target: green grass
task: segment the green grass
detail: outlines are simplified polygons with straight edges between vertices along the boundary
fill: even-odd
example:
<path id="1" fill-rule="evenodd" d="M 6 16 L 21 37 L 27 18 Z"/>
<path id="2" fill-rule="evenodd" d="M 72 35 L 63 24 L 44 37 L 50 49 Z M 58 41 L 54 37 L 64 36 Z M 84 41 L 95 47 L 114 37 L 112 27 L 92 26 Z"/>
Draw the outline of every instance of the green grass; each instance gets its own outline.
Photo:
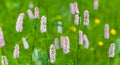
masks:
<path id="1" fill-rule="evenodd" d="M 2 55 L 6 55 L 8 60 L 9 65 L 35 65 L 35 63 L 32 59 L 32 55 L 34 51 L 35 48 L 39 49 L 39 61 L 42 62 L 42 65 L 110 65 L 110 60 L 108 56 L 108 51 L 110 44 L 110 43 L 115 42 L 117 47 L 115 48 L 117 49 L 116 54 L 111 65 L 120 65 L 120 52 L 119 47 L 120 42 L 118 42 L 120 39 L 120 13 L 119 0 L 108 0 L 110 1 L 104 0 L 99 0 L 99 8 L 96 12 L 93 8 L 93 0 L 33 0 L 34 6 L 36 6 L 39 8 L 40 12 L 40 16 L 44 15 L 47 16 L 47 33 L 44 34 L 40 33 L 39 26 L 40 28 L 40 20 L 32 19 L 34 20 L 29 19 L 27 13 L 28 6 L 30 1 L 28 0 L 14 0 L 16 1 L 8 0 L 0 0 L 0 27 L 2 27 L 4 35 L 6 45 L 2 48 L 0 48 L 0 58 Z M 50 64 L 48 61 L 49 57 L 49 46 L 54 43 L 54 40 L 57 36 L 58 38 L 63 35 L 64 36 L 69 36 L 70 40 L 70 53 L 66 55 L 66 54 L 63 53 L 62 49 L 58 49 L 56 54 L 57 54 L 55 63 L 54 64 Z M 78 26 L 77 27 L 74 23 L 74 18 L 73 17 L 71 22 L 67 19 L 70 14 L 69 4 L 72 2 L 76 2 L 74 1 L 78 2 L 79 6 L 80 15 L 82 19 L 82 23 Z M 78 56 L 77 57 L 78 39 L 78 31 L 81 30 L 86 34 L 87 34 L 90 44 L 89 48 L 87 51 L 82 45 L 80 48 L 78 52 Z M 19 33 L 17 33 L 15 28 L 16 24 L 16 22 L 18 15 L 22 12 L 26 13 L 25 14 L 25 16 L 23 26 L 23 32 Z M 115 36 L 111 35 L 110 34 L 110 39 L 106 40 L 105 38 L 104 40 L 104 26 L 107 22 L 110 26 L 110 29 L 115 29 L 117 33 Z M 83 13 L 86 9 L 89 11 L 90 15 L 90 28 L 84 28 L 83 23 Z M 58 21 L 60 21 L 55 17 L 59 15 L 63 18 L 61 20 L 63 24 L 63 32 L 62 34 L 58 34 L 57 31 L 57 26 L 54 24 Z M 20 46 L 20 56 L 18 59 L 14 59 L 13 56 L 14 47 L 17 42 Z M 30 46 L 31 47 L 27 50 L 24 49 L 22 41 L 22 37 L 27 37 L 27 40 Z M 94 23 L 94 21 L 96 18 L 101 20 L 101 23 L 98 25 Z M 71 26 L 75 26 L 77 29 L 77 31 L 76 32 L 72 32 L 70 29 Z M 103 41 L 104 45 L 101 47 L 97 45 L 98 41 Z M 94 48 L 94 51 L 91 51 L 90 48 Z M 76 63 L 77 61 L 76 60 L 78 57 L 78 64 Z M 35 30 L 35 26 L 37 27 Z M 74 17 L 73 15 L 71 16 Z M 1 65 L 1 61 L 0 64 Z"/>

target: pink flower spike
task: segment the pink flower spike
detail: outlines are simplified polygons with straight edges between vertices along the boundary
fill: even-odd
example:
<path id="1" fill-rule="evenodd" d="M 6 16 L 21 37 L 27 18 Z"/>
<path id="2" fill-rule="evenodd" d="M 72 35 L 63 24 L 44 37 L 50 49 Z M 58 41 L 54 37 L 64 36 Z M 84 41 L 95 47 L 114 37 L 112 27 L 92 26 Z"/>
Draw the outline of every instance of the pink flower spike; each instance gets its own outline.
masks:
<path id="1" fill-rule="evenodd" d="M 0 47 L 6 46 L 5 45 L 5 44 L 3 32 L 1 26 L 0 29 Z"/>
<path id="2" fill-rule="evenodd" d="M 59 49 L 59 39 L 57 38 L 54 39 L 54 44 L 56 49 Z"/>
<path id="3" fill-rule="evenodd" d="M 47 18 L 44 16 L 42 16 L 41 19 L 41 24 L 40 29 L 41 33 L 43 33 L 47 32 Z"/>
<path id="4" fill-rule="evenodd" d="M 27 12 L 30 19 L 33 19 L 34 17 L 33 12 L 32 14 L 32 10 L 28 9 Z"/>
<path id="5" fill-rule="evenodd" d="M 29 4 L 29 8 L 31 8 L 31 10 L 34 6 L 33 2 L 30 2 Z"/>
<path id="6" fill-rule="evenodd" d="M 111 43 L 110 45 L 109 52 L 109 57 L 114 57 L 115 55 L 115 43 Z"/>
<path id="7" fill-rule="evenodd" d="M 51 44 L 50 47 L 50 63 L 54 63 L 56 59 L 56 50 L 54 44 Z"/>
<path id="8" fill-rule="evenodd" d="M 84 43 L 85 46 L 84 46 L 87 50 L 89 46 L 89 42 L 87 37 L 84 33 L 83 37 Z"/>
<path id="9" fill-rule="evenodd" d="M 67 54 L 70 52 L 70 48 L 69 37 L 67 36 L 63 37 L 62 35 L 61 37 L 61 45 L 64 53 Z"/>
<path id="10" fill-rule="evenodd" d="M 14 51 L 14 53 L 13 57 L 15 58 L 19 58 L 19 44 L 16 44 Z"/>
<path id="11" fill-rule="evenodd" d="M 74 14 L 74 4 L 72 3 L 70 3 L 70 10 L 71 14 Z"/>
<path id="12" fill-rule="evenodd" d="M 78 3 L 76 2 L 74 2 L 74 14 L 79 14 L 78 5 Z"/>
<path id="13" fill-rule="evenodd" d="M 79 31 L 79 44 L 82 45 L 83 43 L 83 32 L 81 31 Z"/>
<path id="14" fill-rule="evenodd" d="M 89 24 L 89 14 L 88 10 L 85 10 L 84 13 L 84 26 L 88 26 Z"/>
<path id="15" fill-rule="evenodd" d="M 57 32 L 60 34 L 62 34 L 62 22 L 60 21 L 58 21 L 58 27 Z"/>
<path id="16" fill-rule="evenodd" d="M 23 37 L 22 39 L 25 50 L 26 49 L 30 48 L 29 47 L 28 43 L 26 39 L 26 38 Z"/>
<path id="17" fill-rule="evenodd" d="M 98 2 L 98 0 L 94 0 L 94 10 L 97 10 L 99 5 Z"/>
<path id="18" fill-rule="evenodd" d="M 109 39 L 110 35 L 109 32 L 109 24 L 105 24 L 104 33 L 104 38 Z"/>
<path id="19" fill-rule="evenodd" d="M 16 31 L 18 32 L 22 32 L 23 28 L 22 23 L 23 25 L 24 13 L 20 13 L 17 20 L 16 25 Z"/>
<path id="20" fill-rule="evenodd" d="M 35 13 L 35 18 L 38 19 L 39 19 L 39 11 L 38 7 L 35 7 L 34 11 Z"/>
<path id="21" fill-rule="evenodd" d="M 75 20 L 74 21 L 76 25 L 79 25 L 79 15 L 77 13 L 75 16 Z"/>

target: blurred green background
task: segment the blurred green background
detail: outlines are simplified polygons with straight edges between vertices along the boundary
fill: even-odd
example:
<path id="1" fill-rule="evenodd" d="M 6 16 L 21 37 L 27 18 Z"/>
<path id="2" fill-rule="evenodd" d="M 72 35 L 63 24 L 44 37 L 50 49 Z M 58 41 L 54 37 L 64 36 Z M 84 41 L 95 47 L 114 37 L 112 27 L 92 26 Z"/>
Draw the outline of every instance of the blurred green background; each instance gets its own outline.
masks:
<path id="1" fill-rule="evenodd" d="M 2 55 L 6 55 L 8 60 L 8 65 L 120 65 L 120 8 L 119 6 L 120 0 L 99 0 L 99 6 L 98 10 L 94 10 L 93 8 L 93 4 L 94 0 L 32 0 L 0 0 L 0 27 L 2 27 L 4 35 L 6 45 L 2 48 L 0 48 L 0 58 Z M 66 55 L 67 54 L 64 54 L 61 48 L 57 50 L 56 56 L 56 60 L 54 64 L 50 64 L 49 61 L 49 48 L 50 44 L 53 44 L 56 37 L 60 38 L 60 36 L 69 36 L 70 40 L 70 53 Z M 40 13 L 40 17 L 43 15 L 47 16 L 47 33 L 44 34 L 40 33 L 40 28 L 39 30 L 40 24 L 40 20 L 33 19 L 29 19 L 27 13 L 28 8 L 29 10 L 29 3 L 32 1 L 34 3 L 34 7 L 39 7 Z M 81 20 L 81 24 L 77 27 L 74 23 L 74 16 L 70 14 L 70 5 L 68 5 L 72 2 L 78 2 L 79 11 L 80 11 Z M 80 30 L 82 30 L 88 37 L 90 44 L 89 49 L 84 49 L 84 46 L 82 45 L 78 51 L 78 32 Z M 23 24 L 23 32 L 20 33 L 16 32 L 15 28 L 18 15 L 22 12 L 24 12 L 25 16 Z M 111 33 L 110 35 L 110 39 L 106 40 L 105 38 L 104 40 L 104 26 L 107 22 L 110 26 L 110 32 L 112 28 L 116 31 L 115 35 Z M 112 60 L 112 62 L 111 62 L 109 57 L 108 56 L 108 50 L 111 42 L 112 43 L 114 42 L 116 45 L 116 52 L 115 56 Z M 90 27 L 86 28 L 83 25 L 83 16 L 84 10 L 88 10 L 90 15 Z M 20 56 L 18 59 L 14 59 L 13 56 L 14 47 L 17 42 L 20 46 Z M 63 24 L 63 33 L 58 35 L 57 31 L 57 27 L 56 23 L 60 20 Z M 27 50 L 24 49 L 22 41 L 22 37 L 27 37 L 27 40 L 30 46 L 31 47 Z M 35 50 L 36 51 L 38 51 L 39 55 L 38 57 L 34 57 Z M 97 19 L 101 22 L 98 24 L 96 24 L 95 21 Z M 37 59 L 37 61 L 34 61 L 33 58 Z M 72 17 L 70 22 L 70 17 L 69 19 L 70 15 Z M 102 45 L 99 43 L 101 41 Z M 34 8 L 32 9 L 34 12 Z M 0 61 L 0 65 L 2 65 L 1 63 Z M 77 50 L 78 52 L 78 54 L 77 55 Z M 75 59 L 79 58 L 78 59 L 78 60 Z"/>

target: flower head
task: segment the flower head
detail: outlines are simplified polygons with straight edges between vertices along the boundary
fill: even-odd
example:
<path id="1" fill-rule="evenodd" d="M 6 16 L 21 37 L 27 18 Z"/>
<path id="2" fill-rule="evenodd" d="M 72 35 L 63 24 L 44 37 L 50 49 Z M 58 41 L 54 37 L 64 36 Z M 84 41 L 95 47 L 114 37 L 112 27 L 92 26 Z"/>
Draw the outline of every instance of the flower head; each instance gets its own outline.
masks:
<path id="1" fill-rule="evenodd" d="M 84 48 L 88 49 L 89 45 L 89 42 L 87 37 L 84 33 L 83 38 L 84 42 L 84 46 L 85 44 Z"/>
<path id="2" fill-rule="evenodd" d="M 82 45 L 83 43 L 83 32 L 81 31 L 79 31 L 79 44 Z"/>
<path id="3" fill-rule="evenodd" d="M 97 10 L 99 5 L 98 0 L 94 0 L 94 10 Z"/>
<path id="4" fill-rule="evenodd" d="M 24 13 L 20 13 L 17 20 L 16 25 L 16 31 L 18 32 L 22 32 L 23 28 L 22 23 L 23 25 Z"/>
<path id="5" fill-rule="evenodd" d="M 54 44 L 51 44 L 50 47 L 50 63 L 54 63 L 56 59 L 56 50 Z"/>
<path id="6" fill-rule="evenodd" d="M 79 15 L 77 13 L 75 16 L 75 20 L 74 21 L 76 25 L 79 25 Z"/>
<path id="7" fill-rule="evenodd" d="M 3 33 L 1 26 L 0 29 L 0 47 L 6 46 L 5 45 L 5 43 Z"/>
<path id="8" fill-rule="evenodd" d="M 101 46 L 103 46 L 104 43 L 102 41 L 98 41 L 98 45 Z"/>
<path id="9" fill-rule="evenodd" d="M 42 16 L 41 19 L 41 24 L 40 29 L 41 33 L 45 33 L 47 30 L 47 18 L 44 16 Z"/>
<path id="10" fill-rule="evenodd" d="M 38 7 L 35 7 L 34 12 L 35 10 L 35 18 L 39 19 L 39 11 Z"/>
<path id="11" fill-rule="evenodd" d="M 107 39 L 109 39 L 110 35 L 109 34 L 109 24 L 105 24 L 104 33 L 104 37 Z"/>
<path id="12" fill-rule="evenodd" d="M 27 12 L 30 19 L 33 19 L 34 17 L 34 16 L 31 10 L 29 9 L 28 8 Z"/>
<path id="13" fill-rule="evenodd" d="M 59 49 L 59 42 L 58 38 L 55 38 L 54 43 L 56 49 Z"/>
<path id="14" fill-rule="evenodd" d="M 23 43 L 25 49 L 28 49 L 29 48 L 28 41 L 27 43 L 26 38 L 23 37 L 22 39 Z"/>
<path id="15" fill-rule="evenodd" d="M 19 58 L 19 45 L 17 43 L 14 50 L 14 54 L 13 57 L 15 58 Z"/>
<path id="16" fill-rule="evenodd" d="M 113 43 L 110 44 L 109 53 L 109 57 L 114 57 L 115 55 L 115 44 Z"/>
<path id="17" fill-rule="evenodd" d="M 63 37 L 62 35 L 61 40 L 61 45 L 64 53 L 67 54 L 70 52 L 70 48 L 69 37 L 67 36 Z"/>
<path id="18" fill-rule="evenodd" d="M 111 29 L 110 33 L 113 35 L 116 35 L 116 30 L 115 29 Z"/>
<path id="19" fill-rule="evenodd" d="M 100 24 L 102 22 L 98 19 L 95 19 L 95 24 Z"/>
<path id="20" fill-rule="evenodd" d="M 31 8 L 31 10 L 34 6 L 33 2 L 30 2 L 29 4 L 29 8 Z"/>
<path id="21" fill-rule="evenodd" d="M 84 12 L 84 26 L 88 26 L 89 24 L 89 12 L 90 11 L 86 10 Z"/>
<path id="22" fill-rule="evenodd" d="M 57 32 L 61 34 L 62 32 L 62 22 L 60 21 L 58 21 L 58 27 Z"/>
<path id="23" fill-rule="evenodd" d="M 78 5 L 78 3 L 76 2 L 72 3 L 70 3 L 70 6 L 71 14 L 79 14 Z"/>

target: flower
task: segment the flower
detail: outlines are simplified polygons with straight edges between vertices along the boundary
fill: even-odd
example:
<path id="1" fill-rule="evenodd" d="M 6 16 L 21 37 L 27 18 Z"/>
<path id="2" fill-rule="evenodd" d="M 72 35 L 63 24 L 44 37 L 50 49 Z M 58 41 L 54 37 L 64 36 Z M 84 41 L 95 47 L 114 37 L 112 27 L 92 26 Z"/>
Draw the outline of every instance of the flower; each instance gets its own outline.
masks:
<path id="1" fill-rule="evenodd" d="M 5 43 L 3 33 L 1 26 L 0 29 L 0 47 L 6 46 L 5 45 Z"/>
<path id="2" fill-rule="evenodd" d="M 71 14 L 79 14 L 78 5 L 78 3 L 76 2 L 72 3 L 70 3 L 70 8 Z"/>
<path id="3" fill-rule="evenodd" d="M 79 25 L 79 15 L 77 13 L 75 16 L 75 20 L 74 21 L 76 25 Z"/>
<path id="4" fill-rule="evenodd" d="M 81 31 L 79 31 L 79 44 L 82 45 L 83 43 L 83 32 Z"/>
<path id="5" fill-rule="evenodd" d="M 23 25 L 24 13 L 20 13 L 17 20 L 16 25 L 16 31 L 18 32 L 22 32 L 23 28 L 22 23 Z"/>
<path id="6" fill-rule="evenodd" d="M 110 35 L 109 34 L 109 24 L 105 24 L 104 31 L 104 38 L 109 39 Z"/>
<path id="7" fill-rule="evenodd" d="M 42 16 L 41 19 L 41 24 L 40 29 L 41 33 L 45 33 L 47 30 L 47 18 L 44 16 Z"/>
<path id="8" fill-rule="evenodd" d="M 34 11 L 35 13 L 35 18 L 39 19 L 39 11 L 38 7 L 35 7 Z"/>
<path id="9" fill-rule="evenodd" d="M 31 10 L 34 6 L 33 2 L 30 2 L 29 4 L 29 8 L 31 8 Z"/>
<path id="10" fill-rule="evenodd" d="M 55 38 L 54 40 L 54 44 L 56 49 L 59 49 L 59 42 L 58 38 Z"/>
<path id="11" fill-rule="evenodd" d="M 13 56 L 14 58 L 18 58 L 19 56 L 19 44 L 16 44 L 14 51 L 14 55 Z"/>
<path id="12" fill-rule="evenodd" d="M 102 22 L 98 19 L 95 19 L 95 24 L 100 24 Z"/>
<path id="13" fill-rule="evenodd" d="M 2 65 L 8 65 L 7 57 L 6 56 L 2 56 Z"/>
<path id="14" fill-rule="evenodd" d="M 61 37 L 61 45 L 64 53 L 67 54 L 70 52 L 70 48 L 69 37 L 67 36 L 63 37 L 62 35 Z"/>
<path id="15" fill-rule="evenodd" d="M 116 35 L 116 30 L 115 29 L 111 29 L 110 33 L 113 35 Z"/>
<path id="16" fill-rule="evenodd" d="M 70 27 L 70 28 L 74 33 L 76 31 L 76 27 L 74 26 Z"/>
<path id="17" fill-rule="evenodd" d="M 89 45 L 89 42 L 87 37 L 85 33 L 83 36 L 84 44 L 84 48 L 88 49 Z"/>
<path id="18" fill-rule="evenodd" d="M 101 46 L 103 46 L 104 43 L 102 41 L 98 41 L 98 45 Z"/>
<path id="19" fill-rule="evenodd" d="M 50 47 L 50 63 L 54 63 L 56 59 L 56 50 L 54 44 L 51 44 Z"/>
<path id="20" fill-rule="evenodd" d="M 89 24 L 89 12 L 90 11 L 86 10 L 84 12 L 84 26 L 88 26 Z"/>
<path id="21" fill-rule="evenodd" d="M 114 57 L 115 55 L 115 43 L 111 43 L 110 45 L 109 52 L 109 57 Z"/>
<path id="22" fill-rule="evenodd" d="M 27 12 L 30 19 L 33 19 L 34 17 L 34 16 L 31 10 L 29 9 L 28 8 Z"/>
<path id="23" fill-rule="evenodd" d="M 22 39 L 23 43 L 25 49 L 28 49 L 29 48 L 28 41 L 27 43 L 26 38 L 23 37 Z"/>
<path id="24" fill-rule="evenodd" d="M 60 21 L 58 21 L 58 25 L 57 32 L 61 34 L 62 32 L 62 22 Z"/>
<path id="25" fill-rule="evenodd" d="M 97 10 L 99 5 L 98 0 L 94 0 L 94 10 Z"/>

